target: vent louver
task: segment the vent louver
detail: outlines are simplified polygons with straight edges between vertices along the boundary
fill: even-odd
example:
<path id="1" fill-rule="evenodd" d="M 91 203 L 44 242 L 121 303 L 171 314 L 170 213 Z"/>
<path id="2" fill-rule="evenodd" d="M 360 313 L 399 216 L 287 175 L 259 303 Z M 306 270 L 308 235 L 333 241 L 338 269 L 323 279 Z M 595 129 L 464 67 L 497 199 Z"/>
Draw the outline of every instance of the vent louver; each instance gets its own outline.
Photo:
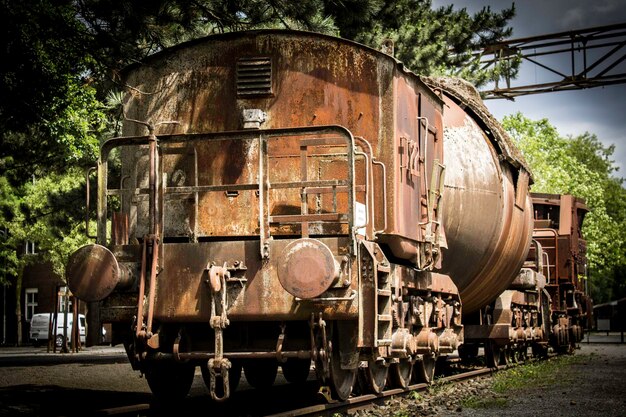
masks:
<path id="1" fill-rule="evenodd" d="M 236 83 L 237 96 L 245 96 L 268 95 L 272 94 L 272 70 L 271 59 L 268 57 L 253 57 L 249 58 L 240 58 L 237 62 L 236 74 L 237 78 Z"/>

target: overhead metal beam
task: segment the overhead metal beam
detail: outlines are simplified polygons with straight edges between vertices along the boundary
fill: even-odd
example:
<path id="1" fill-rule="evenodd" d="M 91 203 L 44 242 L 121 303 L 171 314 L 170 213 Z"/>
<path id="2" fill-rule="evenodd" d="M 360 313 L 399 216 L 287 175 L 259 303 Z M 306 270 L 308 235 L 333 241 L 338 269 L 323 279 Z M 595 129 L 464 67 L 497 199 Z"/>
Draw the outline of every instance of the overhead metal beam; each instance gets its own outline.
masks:
<path id="1" fill-rule="evenodd" d="M 515 85 L 516 80 L 508 73 L 502 74 L 499 79 L 493 81 L 489 88 L 480 92 L 485 99 L 505 98 L 510 99 L 520 96 L 558 91 L 577 90 L 626 83 L 626 23 L 612 25 L 508 40 L 489 45 L 473 54 L 480 59 L 482 69 L 492 68 L 499 64 L 510 62 L 515 59 L 521 59 L 523 65 L 525 61 L 544 70 L 549 79 L 541 83 L 529 84 L 519 83 Z M 543 60 L 544 57 L 561 55 L 562 59 Z M 502 80 L 506 86 L 500 86 Z"/>

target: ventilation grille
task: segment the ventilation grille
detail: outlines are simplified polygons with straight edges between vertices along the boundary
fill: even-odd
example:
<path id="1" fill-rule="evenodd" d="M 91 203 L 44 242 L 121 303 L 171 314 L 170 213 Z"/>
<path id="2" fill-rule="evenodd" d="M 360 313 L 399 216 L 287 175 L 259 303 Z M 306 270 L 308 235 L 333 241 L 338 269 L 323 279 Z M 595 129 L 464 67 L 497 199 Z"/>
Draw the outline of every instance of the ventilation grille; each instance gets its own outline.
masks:
<path id="1" fill-rule="evenodd" d="M 272 67 L 270 57 L 255 57 L 253 58 L 240 58 L 237 63 L 237 76 L 236 87 L 238 96 L 272 95 Z"/>

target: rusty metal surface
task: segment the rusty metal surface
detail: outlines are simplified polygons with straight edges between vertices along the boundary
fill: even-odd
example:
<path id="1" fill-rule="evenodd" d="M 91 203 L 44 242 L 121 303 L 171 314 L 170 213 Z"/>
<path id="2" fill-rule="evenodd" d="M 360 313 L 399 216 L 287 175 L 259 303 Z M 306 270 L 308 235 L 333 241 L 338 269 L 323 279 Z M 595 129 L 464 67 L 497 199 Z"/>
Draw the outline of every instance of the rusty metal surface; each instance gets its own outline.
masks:
<path id="1" fill-rule="evenodd" d="M 120 281 L 122 274 L 119 267 L 118 261 L 111 251 L 105 247 L 97 244 L 84 245 L 70 256 L 66 270 L 66 276 L 69 287 L 73 294 L 82 300 L 88 302 L 99 301 L 105 298 L 113 291 Z"/>
<path id="2" fill-rule="evenodd" d="M 239 118 L 241 109 L 260 109 L 267 114 L 266 122 L 261 125 L 263 129 L 334 124 L 345 126 L 375 143 L 378 135 L 379 102 L 380 88 L 377 82 L 380 63 L 385 63 L 380 57 L 342 41 L 303 35 L 258 32 L 225 37 L 214 37 L 187 47 L 167 51 L 151 60 L 159 60 L 157 65 L 145 65 L 130 71 L 127 82 L 139 90 L 157 92 L 152 95 L 141 95 L 136 91 L 126 107 L 129 117 L 140 120 L 177 120 L 180 125 L 161 128 L 160 133 L 167 131 L 179 133 L 216 132 L 242 129 Z M 171 199 L 165 221 L 166 236 L 249 236 L 259 234 L 258 215 L 259 201 L 253 190 L 231 190 L 231 193 L 202 193 L 199 197 L 196 220 L 192 209 L 193 201 L 176 208 Z M 258 140 L 204 143 L 196 147 L 195 168 L 192 160 L 184 161 L 182 155 L 164 155 L 164 170 L 168 175 L 169 185 L 191 185 L 197 174 L 197 185 L 233 185 L 258 183 Z M 255 56 L 267 57 L 263 61 L 271 66 L 272 90 L 269 94 L 234 95 L 232 86 L 239 82 L 237 70 L 240 59 L 248 60 Z M 302 179 L 300 167 L 300 150 L 297 143 L 283 141 L 271 145 L 270 153 L 276 156 L 268 161 L 271 182 L 296 182 Z M 326 178 L 346 178 L 347 170 L 332 159 L 319 156 L 310 158 L 306 174 L 310 180 Z M 275 190 L 270 197 L 278 203 L 270 203 L 269 210 L 273 215 L 300 214 L 300 195 L 294 190 Z M 127 155 L 126 167 L 131 178 L 138 178 L 131 187 L 144 188 L 147 179 L 141 166 L 135 171 L 134 155 Z M 316 199 L 323 210 L 330 206 L 330 198 L 309 197 L 314 208 Z M 141 127 L 126 123 L 125 134 L 141 133 Z M 136 218 L 144 219 L 147 206 L 138 204 Z M 285 227 L 279 232 L 290 234 L 299 233 L 295 228 Z M 142 236 L 143 231 L 140 220 L 135 235 Z M 346 206 L 345 199 L 339 199 L 339 208 Z M 180 106 L 181 99 L 190 105 Z M 178 227 L 171 221 L 179 218 Z M 389 59 L 387 71 L 393 67 Z M 190 230 L 195 222 L 198 228 Z"/>
<path id="3" fill-rule="evenodd" d="M 522 168 L 527 172 L 531 172 L 529 167 L 521 151 L 493 115 L 488 110 L 484 104 L 479 93 L 472 84 L 460 78 L 450 77 L 423 77 L 424 81 L 436 91 L 441 91 L 447 96 L 454 99 L 457 103 L 462 103 L 465 108 L 467 113 L 472 115 L 480 124 L 483 130 L 498 149 L 504 160 L 508 161 L 511 165 L 517 169 Z"/>
<path id="4" fill-rule="evenodd" d="M 497 151 L 489 141 L 484 132 L 476 122 L 451 99 L 444 97 L 447 105 L 444 120 L 445 125 L 444 144 L 447 170 L 444 197 L 444 224 L 448 246 L 443 255 L 443 272 L 450 275 L 459 288 L 463 302 L 464 313 L 470 313 L 490 302 L 509 286 L 510 282 L 515 278 L 528 252 L 532 230 L 532 203 L 527 195 L 517 196 L 514 181 L 513 168 L 507 162 L 499 160 Z M 520 187 L 517 191 L 527 193 L 528 182 Z M 524 203 L 522 208 L 514 203 L 520 198 Z"/>
<path id="5" fill-rule="evenodd" d="M 319 296 L 330 288 L 339 275 L 339 266 L 329 248 L 319 240 L 307 238 L 303 238 L 290 242 L 283 250 L 279 256 L 277 272 L 279 281 L 284 289 L 295 297 L 306 299 L 314 298 Z"/>
<path id="6" fill-rule="evenodd" d="M 543 261 L 543 272 L 550 281 L 546 288 L 550 295 L 552 310 L 568 316 L 569 321 L 555 329 L 557 344 L 566 344 L 570 342 L 567 335 L 573 335 L 574 342 L 581 337 L 584 329 L 589 327 L 592 320 L 591 301 L 587 294 L 586 279 L 587 273 L 586 242 L 583 238 L 581 231 L 583 222 L 588 210 L 584 200 L 570 195 L 540 194 L 532 194 L 535 214 L 535 228 L 533 236 L 541 245 L 544 253 Z"/>
<path id="7" fill-rule="evenodd" d="M 489 340 L 502 341 L 509 341 L 509 335 L 510 325 L 495 324 L 497 325 L 464 325 L 464 332 L 465 342 Z"/>
<path id="8" fill-rule="evenodd" d="M 582 283 L 578 283 L 578 276 L 586 274 L 585 268 L 586 260 L 586 242 L 583 238 L 581 230 L 584 219 L 589 210 L 583 199 L 577 198 L 571 195 L 563 195 L 532 193 L 535 216 L 535 227 L 534 236 L 542 243 L 550 261 L 549 267 L 551 276 L 557 281 L 563 279 L 576 283 L 580 290 L 584 290 Z"/>
<path id="9" fill-rule="evenodd" d="M 340 302 L 328 302 L 312 300 L 297 301 L 294 296 L 285 290 L 279 280 L 277 274 L 281 261 L 279 257 L 275 257 L 268 262 L 262 262 L 258 253 L 258 242 L 251 241 L 212 242 L 193 244 L 163 244 L 163 262 L 168 267 L 159 273 L 155 306 L 155 320 L 170 321 L 209 322 L 211 310 L 211 300 L 210 287 L 204 282 L 209 278 L 206 268 L 210 264 L 234 266 L 237 261 L 240 268 L 238 273 L 231 273 L 231 278 L 227 283 L 227 292 L 228 316 L 231 321 L 252 320 L 307 320 L 313 311 L 322 311 L 325 317 L 340 319 L 353 318 L 357 316 L 356 300 L 348 300 Z M 348 250 L 348 239 L 333 239 L 319 239 L 335 253 L 346 254 Z M 271 253 L 281 253 L 290 241 L 286 240 L 271 241 Z M 334 294 L 344 296 L 357 286 L 353 278 L 351 286 L 328 290 Z"/>
<path id="10" fill-rule="evenodd" d="M 126 82 L 135 88 L 126 107 L 127 115 L 138 120 L 176 120 L 181 124 L 161 127 L 157 132 L 215 132 L 241 129 L 239 117 L 240 109 L 260 109 L 268 115 L 261 128 L 340 124 L 370 143 L 375 158 L 386 166 L 388 174 L 385 179 L 378 168 L 373 174 L 376 185 L 386 180 L 387 200 L 379 190 L 373 196 L 375 218 L 371 227 L 376 230 L 385 229 L 384 213 L 389 215 L 384 239 L 405 259 L 413 259 L 429 225 L 419 225 L 428 214 L 426 209 L 434 159 L 442 160 L 442 103 L 415 75 L 406 72 L 389 56 L 348 41 L 310 34 L 276 31 L 258 32 L 212 37 L 164 52 L 149 59 L 147 64 L 130 69 Z M 239 196 L 201 195 L 198 204 L 196 237 L 258 235 L 255 211 L 259 204 L 251 191 L 239 191 Z M 254 142 L 233 144 L 226 142 L 197 147 L 198 184 L 236 184 L 253 182 L 258 162 Z M 256 57 L 271 67 L 271 92 L 240 96 L 231 88 L 239 82 L 236 70 L 240 59 Z M 274 181 L 300 181 L 303 177 L 298 156 L 299 150 L 286 143 L 273 151 L 282 151 L 283 158 L 269 160 Z M 164 221 L 166 232 L 178 236 L 193 234 L 183 229 L 196 221 L 189 205 L 171 209 Z M 274 215 L 299 214 L 300 194 L 290 191 L 273 191 L 274 199 L 283 201 L 278 205 L 269 205 Z M 343 178 L 346 172 L 335 162 L 321 158 L 307 167 L 307 177 Z M 164 171 L 168 173 L 168 181 L 193 178 L 189 163 L 167 161 L 173 158 L 164 154 Z M 130 177 L 137 178 L 131 187 L 144 187 L 147 180 L 134 155 L 126 155 L 125 166 Z M 331 199 L 311 196 L 309 206 L 328 207 Z M 142 134 L 142 127 L 126 123 L 124 134 Z M 141 220 L 147 208 L 143 202 L 130 216 Z M 294 228 L 282 227 L 281 234 L 299 233 Z M 182 217 L 179 228 L 171 224 L 171 218 Z M 143 231 L 140 223 L 137 229 L 130 230 L 140 237 Z"/>
<path id="11" fill-rule="evenodd" d="M 440 103 L 431 97 L 432 92 L 410 78 L 399 77 L 394 80 L 394 91 L 396 99 L 395 137 L 392 149 L 396 150 L 393 161 L 389 165 L 392 169 L 391 184 L 387 184 L 391 193 L 388 198 L 389 225 L 385 233 L 380 237 L 380 241 L 388 246 L 395 256 L 402 259 L 414 259 L 418 253 L 417 243 L 425 240 L 425 225 L 428 221 L 427 202 L 433 168 L 433 160 L 443 161 L 442 119 Z"/>

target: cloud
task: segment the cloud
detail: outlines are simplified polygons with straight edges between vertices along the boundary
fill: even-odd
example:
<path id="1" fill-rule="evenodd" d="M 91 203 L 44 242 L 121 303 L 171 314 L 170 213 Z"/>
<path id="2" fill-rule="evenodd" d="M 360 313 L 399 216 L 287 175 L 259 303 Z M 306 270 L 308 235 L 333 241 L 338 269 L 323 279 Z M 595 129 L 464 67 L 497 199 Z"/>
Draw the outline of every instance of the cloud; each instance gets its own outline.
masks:
<path id="1" fill-rule="evenodd" d="M 562 29 L 567 30 L 574 28 L 582 27 L 586 19 L 584 18 L 586 17 L 582 7 L 578 7 L 567 10 L 563 16 L 563 18 L 559 20 L 559 25 Z"/>
<path id="2" fill-rule="evenodd" d="M 598 0 L 594 1 L 584 0 L 569 0 L 566 2 L 562 1 L 553 3 L 545 12 L 554 15 L 562 15 L 557 20 L 557 26 L 562 30 L 571 30 L 622 22 L 623 20 L 623 10 L 626 6 L 626 0 Z"/>
<path id="3" fill-rule="evenodd" d="M 601 14 L 610 14 L 617 11 L 622 9 L 624 6 L 624 0 L 606 0 L 602 1 L 598 1 L 593 7 L 593 10 Z"/>

